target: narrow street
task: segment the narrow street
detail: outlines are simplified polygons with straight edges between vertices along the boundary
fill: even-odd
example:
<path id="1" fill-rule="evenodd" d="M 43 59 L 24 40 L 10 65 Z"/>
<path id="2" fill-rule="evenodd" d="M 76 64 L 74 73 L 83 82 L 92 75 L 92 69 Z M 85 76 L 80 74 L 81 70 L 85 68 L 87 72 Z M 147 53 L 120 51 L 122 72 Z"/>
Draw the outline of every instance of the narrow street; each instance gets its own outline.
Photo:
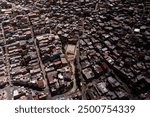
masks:
<path id="1" fill-rule="evenodd" d="M 46 77 L 46 75 L 45 71 L 44 66 L 41 59 L 39 49 L 37 46 L 36 39 L 34 35 L 33 26 L 32 28 L 31 22 L 29 17 L 28 15 L 28 20 L 30 24 L 31 33 L 32 35 L 32 39 L 33 39 L 36 50 L 38 58 L 42 72 L 44 80 L 45 80 L 46 88 L 44 90 L 45 93 L 48 94 L 48 99 L 51 99 L 51 95 L 49 89 Z"/>
<path id="2" fill-rule="evenodd" d="M 5 57 L 4 55 L 6 67 L 7 77 L 9 84 L 8 86 L 4 88 L 6 90 L 8 97 L 7 95 L 8 99 L 12 99 L 12 97 L 11 92 L 12 94 L 11 90 L 14 89 L 10 86 L 12 86 L 10 74 L 10 66 L 9 59 L 8 54 L 9 56 L 8 51 L 8 50 L 6 42 L 6 38 L 4 33 L 4 29 L 2 25 L 1 24 L 2 33 L 4 38 L 3 43 L 4 41 L 4 47 L 5 51 L 4 49 L 5 53 Z"/>

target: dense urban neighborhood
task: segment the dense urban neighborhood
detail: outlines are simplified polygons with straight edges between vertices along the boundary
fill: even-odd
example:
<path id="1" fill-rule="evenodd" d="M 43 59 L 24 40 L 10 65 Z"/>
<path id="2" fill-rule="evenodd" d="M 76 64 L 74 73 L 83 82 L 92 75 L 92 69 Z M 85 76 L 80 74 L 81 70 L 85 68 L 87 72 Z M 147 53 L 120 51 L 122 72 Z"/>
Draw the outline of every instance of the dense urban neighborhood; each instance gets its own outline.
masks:
<path id="1" fill-rule="evenodd" d="M 150 99 L 150 0 L 0 0 L 0 100 L 123 100 Z"/>

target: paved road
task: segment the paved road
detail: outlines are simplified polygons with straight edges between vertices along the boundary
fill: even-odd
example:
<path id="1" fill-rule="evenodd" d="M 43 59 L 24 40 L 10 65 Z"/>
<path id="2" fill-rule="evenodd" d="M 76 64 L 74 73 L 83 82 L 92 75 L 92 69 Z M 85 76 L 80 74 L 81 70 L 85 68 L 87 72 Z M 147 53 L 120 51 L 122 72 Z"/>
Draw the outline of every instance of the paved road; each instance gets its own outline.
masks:
<path id="1" fill-rule="evenodd" d="M 5 56 L 6 69 L 7 73 L 7 78 L 9 83 L 10 84 L 3 89 L 6 90 L 8 99 L 12 99 L 12 98 L 11 92 L 12 94 L 11 90 L 14 89 L 10 86 L 12 85 L 11 80 L 10 73 L 10 69 L 9 56 L 8 57 L 9 53 L 8 55 L 8 49 L 6 43 L 6 38 L 4 33 L 4 29 L 2 25 L 1 23 L 1 25 L 2 33 L 4 38 L 3 43 L 4 41 Z"/>
<path id="2" fill-rule="evenodd" d="M 33 39 L 36 50 L 38 57 L 38 58 L 42 72 L 44 80 L 47 82 L 45 82 L 46 84 L 46 88 L 44 89 L 44 93 L 47 93 L 48 95 L 48 99 L 51 99 L 51 95 L 49 89 L 46 77 L 46 73 L 44 67 L 44 66 L 41 59 L 39 49 L 37 45 L 36 40 L 34 33 L 33 26 L 32 27 L 30 19 L 28 16 L 28 20 L 31 26 L 30 27 L 32 34 L 32 39 Z"/>

